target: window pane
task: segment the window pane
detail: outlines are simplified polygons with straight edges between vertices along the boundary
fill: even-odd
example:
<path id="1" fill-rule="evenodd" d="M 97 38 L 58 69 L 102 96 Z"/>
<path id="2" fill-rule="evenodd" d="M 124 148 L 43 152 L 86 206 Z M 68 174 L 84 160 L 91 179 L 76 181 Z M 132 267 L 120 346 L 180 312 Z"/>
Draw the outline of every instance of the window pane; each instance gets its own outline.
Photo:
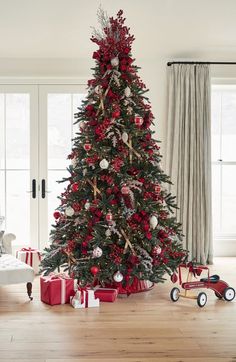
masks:
<path id="1" fill-rule="evenodd" d="M 30 125 L 30 103 L 29 94 L 6 94 L 6 160 L 6 168 L 23 169 L 29 169 L 29 163 L 30 143 L 29 139 Z"/>
<path id="2" fill-rule="evenodd" d="M 213 165 L 212 170 L 212 208 L 213 228 L 213 233 L 215 234 L 219 234 L 221 230 L 221 197 L 220 192 L 221 194 L 220 185 L 220 177 L 221 165 Z"/>
<path id="3" fill-rule="evenodd" d="M 221 91 L 217 90 L 213 90 L 215 89 L 213 87 L 212 94 L 211 105 L 212 109 L 211 111 L 212 139 L 212 161 L 216 161 L 220 159 L 221 157 L 221 150 L 220 137 L 221 129 L 220 125 L 221 121 Z"/>
<path id="4" fill-rule="evenodd" d="M 236 190 L 235 186 L 236 182 L 236 165 L 223 165 L 222 168 L 222 233 L 236 233 Z"/>
<path id="5" fill-rule="evenodd" d="M 65 169 L 68 164 L 67 157 L 71 150 L 72 126 L 73 119 L 72 110 L 72 105 L 71 94 L 48 94 L 48 169 Z"/>
<path id="6" fill-rule="evenodd" d="M 222 157 L 223 161 L 236 161 L 236 89 L 233 91 L 226 91 L 222 92 Z"/>
<path id="7" fill-rule="evenodd" d="M 7 187 L 6 194 L 6 229 L 10 231 L 16 235 L 16 241 L 17 245 L 30 245 L 30 194 L 26 191 L 30 190 L 29 181 L 29 171 L 6 171 L 6 183 Z"/>

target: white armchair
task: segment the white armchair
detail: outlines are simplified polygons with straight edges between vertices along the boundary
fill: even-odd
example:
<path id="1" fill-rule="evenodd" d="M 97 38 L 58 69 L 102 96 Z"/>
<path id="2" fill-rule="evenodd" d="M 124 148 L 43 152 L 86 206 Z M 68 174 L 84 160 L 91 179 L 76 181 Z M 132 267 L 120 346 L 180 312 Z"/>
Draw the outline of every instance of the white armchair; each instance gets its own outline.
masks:
<path id="1" fill-rule="evenodd" d="M 6 233 L 3 237 L 2 245 L 4 250 L 4 254 L 0 255 L 0 286 L 3 285 L 22 283 L 26 283 L 27 289 L 27 293 L 30 299 L 34 299 L 31 297 L 32 291 L 32 282 L 34 279 L 34 272 L 33 268 L 21 261 L 16 258 L 12 255 L 12 241 L 16 238 L 14 234 Z"/>

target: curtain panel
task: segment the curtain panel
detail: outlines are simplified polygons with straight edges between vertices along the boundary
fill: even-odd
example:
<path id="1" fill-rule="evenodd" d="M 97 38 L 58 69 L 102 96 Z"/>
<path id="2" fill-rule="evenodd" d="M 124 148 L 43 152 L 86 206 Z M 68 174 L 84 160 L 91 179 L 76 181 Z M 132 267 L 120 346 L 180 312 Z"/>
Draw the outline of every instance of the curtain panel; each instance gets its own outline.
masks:
<path id="1" fill-rule="evenodd" d="M 211 264 L 213 255 L 212 246 L 212 222 L 211 199 L 211 137 L 210 96 L 210 69 L 208 65 L 173 64 L 168 70 L 168 111 L 167 146 L 167 154 L 166 165 L 167 171 L 173 183 L 170 187 L 170 191 L 176 195 L 178 207 L 176 214 L 177 220 L 182 223 L 184 238 L 184 245 L 189 251 L 189 258 L 197 261 L 203 264 Z"/>

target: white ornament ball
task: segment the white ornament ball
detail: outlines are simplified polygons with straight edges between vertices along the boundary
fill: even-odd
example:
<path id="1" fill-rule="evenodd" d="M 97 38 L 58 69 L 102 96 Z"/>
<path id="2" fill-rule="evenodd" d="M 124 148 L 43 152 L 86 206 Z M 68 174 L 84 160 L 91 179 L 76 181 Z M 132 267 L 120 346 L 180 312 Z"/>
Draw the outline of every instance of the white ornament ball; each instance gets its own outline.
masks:
<path id="1" fill-rule="evenodd" d="M 154 215 L 152 215 L 149 222 L 150 223 L 150 227 L 153 229 L 155 229 L 158 224 L 158 220 L 156 216 Z"/>
<path id="2" fill-rule="evenodd" d="M 105 169 L 107 169 L 109 165 L 109 163 L 106 159 L 102 159 L 104 160 L 101 160 L 99 164 L 100 166 L 100 168 Z"/>
<path id="3" fill-rule="evenodd" d="M 127 86 L 124 91 L 124 93 L 127 98 L 130 97 L 131 93 L 131 91 L 129 87 Z"/>
<path id="4" fill-rule="evenodd" d="M 123 132 L 122 135 L 122 141 L 126 143 L 127 142 L 129 137 L 127 132 Z"/>
<path id="5" fill-rule="evenodd" d="M 106 236 L 108 237 L 112 236 L 110 235 L 112 234 L 110 229 L 107 229 L 105 233 Z"/>
<path id="6" fill-rule="evenodd" d="M 98 93 L 98 95 L 102 94 L 102 87 L 99 85 L 97 85 L 94 90 L 97 95 Z"/>
<path id="7" fill-rule="evenodd" d="M 103 252 L 101 248 L 100 247 L 96 247 L 93 251 L 93 256 L 94 258 L 98 258 L 102 256 Z"/>
<path id="8" fill-rule="evenodd" d="M 115 282 L 121 282 L 123 279 L 123 274 L 119 271 L 118 271 L 114 274 L 113 278 Z"/>
<path id="9" fill-rule="evenodd" d="M 65 214 L 69 217 L 73 216 L 74 214 L 74 209 L 70 206 L 65 209 Z"/>
<path id="10" fill-rule="evenodd" d="M 115 67 L 119 65 L 119 58 L 117 57 L 113 58 L 111 60 L 111 64 L 114 68 Z"/>
<path id="11" fill-rule="evenodd" d="M 161 254 L 162 250 L 160 246 L 157 246 L 153 248 L 153 254 L 156 255 L 157 255 Z"/>
<path id="12" fill-rule="evenodd" d="M 88 201 L 87 200 L 84 206 L 87 211 L 90 207 L 90 202 Z"/>

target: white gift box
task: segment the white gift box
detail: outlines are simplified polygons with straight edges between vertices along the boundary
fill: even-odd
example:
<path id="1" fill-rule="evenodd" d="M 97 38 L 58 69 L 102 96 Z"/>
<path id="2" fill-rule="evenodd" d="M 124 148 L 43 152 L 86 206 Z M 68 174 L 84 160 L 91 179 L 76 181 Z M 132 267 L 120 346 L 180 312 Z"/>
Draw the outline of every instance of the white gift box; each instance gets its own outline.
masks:
<path id="1" fill-rule="evenodd" d="M 75 295 L 76 296 L 71 297 L 70 300 L 71 305 L 75 308 L 82 308 L 99 307 L 100 302 L 98 298 L 95 298 L 94 290 L 87 288 L 82 288 L 78 290 L 77 291 Z"/>
<path id="2" fill-rule="evenodd" d="M 41 262 L 41 254 L 39 250 L 35 249 L 28 247 L 30 248 L 23 248 L 17 251 L 16 252 L 16 257 L 23 262 L 31 266 L 34 270 L 35 274 L 39 274 L 39 266 Z"/>

